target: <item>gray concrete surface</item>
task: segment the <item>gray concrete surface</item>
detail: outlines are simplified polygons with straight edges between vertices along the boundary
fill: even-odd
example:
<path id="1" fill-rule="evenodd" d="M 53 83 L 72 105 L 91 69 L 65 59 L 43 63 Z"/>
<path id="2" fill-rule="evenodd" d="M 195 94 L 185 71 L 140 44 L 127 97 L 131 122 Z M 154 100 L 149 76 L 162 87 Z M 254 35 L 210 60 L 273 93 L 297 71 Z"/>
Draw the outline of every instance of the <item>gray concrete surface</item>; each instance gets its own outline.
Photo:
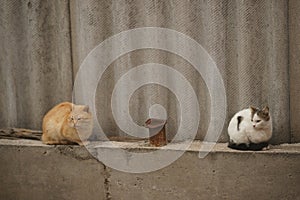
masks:
<path id="1" fill-rule="evenodd" d="M 182 200 L 189 199 L 267 199 L 300 199 L 300 144 L 288 144 L 277 146 L 272 146 L 270 150 L 259 152 L 242 152 L 228 149 L 225 144 L 217 144 L 212 152 L 204 159 L 198 159 L 199 142 L 194 142 L 190 149 L 179 159 L 165 168 L 154 172 L 143 174 L 129 174 L 106 167 L 91 156 L 84 147 L 74 146 L 47 146 L 38 141 L 22 140 L 8 140 L 2 139 L 0 143 L 0 158 L 1 162 L 0 169 L 0 199 L 6 200 L 13 199 L 110 199 L 122 200 L 143 199 L 149 200 L 156 199 L 178 199 Z M 148 147 L 143 148 L 136 143 L 117 143 L 126 150 L 145 151 L 154 150 Z M 103 148 L 107 148 L 106 143 L 99 143 Z"/>
<path id="2" fill-rule="evenodd" d="M 0 157 L 1 162 L 0 169 L 0 178 L 1 182 L 0 191 L 0 199 L 3 200 L 48 199 L 58 200 L 59 199 L 84 199 L 88 200 L 105 199 L 105 179 L 104 166 L 93 159 L 84 148 L 69 146 L 54 147 L 42 145 L 39 141 L 38 145 L 16 143 L 12 142 L 13 145 L 5 145 L 0 141 Z"/>

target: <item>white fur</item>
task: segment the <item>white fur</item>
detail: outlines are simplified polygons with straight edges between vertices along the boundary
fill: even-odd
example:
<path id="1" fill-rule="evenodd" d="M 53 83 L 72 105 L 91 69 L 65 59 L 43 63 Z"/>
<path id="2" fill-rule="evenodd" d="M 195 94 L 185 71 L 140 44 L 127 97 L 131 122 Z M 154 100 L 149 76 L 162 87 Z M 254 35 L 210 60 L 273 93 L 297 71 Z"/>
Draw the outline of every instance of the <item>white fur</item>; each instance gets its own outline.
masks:
<path id="1" fill-rule="evenodd" d="M 230 138 L 230 141 L 237 144 L 240 144 L 245 143 L 243 144 L 256 143 L 267 142 L 272 136 L 272 122 L 271 118 L 267 121 L 262 120 L 258 115 L 256 113 L 253 117 L 253 123 L 251 120 L 251 112 L 250 107 L 249 109 L 245 109 L 240 111 L 234 115 L 234 116 L 231 120 L 228 127 L 228 134 Z M 242 116 L 243 118 L 239 126 L 239 130 L 237 130 L 238 119 L 237 118 L 238 116 Z M 261 120 L 260 122 L 257 122 L 257 120 Z"/>

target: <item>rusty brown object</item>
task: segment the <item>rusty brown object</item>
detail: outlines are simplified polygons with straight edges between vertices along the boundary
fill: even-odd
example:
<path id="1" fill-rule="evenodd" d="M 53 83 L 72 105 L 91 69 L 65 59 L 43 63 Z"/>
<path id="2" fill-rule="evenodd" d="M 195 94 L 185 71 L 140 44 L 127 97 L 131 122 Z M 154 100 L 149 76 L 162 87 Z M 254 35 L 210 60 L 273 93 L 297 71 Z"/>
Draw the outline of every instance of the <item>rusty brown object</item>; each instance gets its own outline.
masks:
<path id="1" fill-rule="evenodd" d="M 150 144 L 155 146 L 158 147 L 167 145 L 167 141 L 165 129 L 165 125 L 167 122 L 166 120 L 151 118 L 145 122 L 147 128 L 149 128 L 149 136 L 150 134 L 149 140 Z"/>

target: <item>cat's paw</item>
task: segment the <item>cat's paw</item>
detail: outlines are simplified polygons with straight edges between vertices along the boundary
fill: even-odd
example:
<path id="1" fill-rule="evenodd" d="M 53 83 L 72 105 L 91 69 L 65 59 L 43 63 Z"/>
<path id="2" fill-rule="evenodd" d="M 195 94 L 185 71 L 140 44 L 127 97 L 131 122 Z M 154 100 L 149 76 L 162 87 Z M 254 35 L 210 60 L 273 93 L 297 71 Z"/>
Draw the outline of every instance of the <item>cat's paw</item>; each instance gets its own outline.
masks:
<path id="1" fill-rule="evenodd" d="M 48 145 L 61 145 L 68 144 L 67 141 L 55 141 L 49 140 L 51 141 L 45 141 L 44 143 Z"/>
<path id="2" fill-rule="evenodd" d="M 265 147 L 261 150 L 264 151 L 270 150 L 270 145 L 269 145 Z"/>
<path id="3" fill-rule="evenodd" d="M 76 143 L 81 146 L 84 146 L 89 144 L 91 142 L 87 141 L 77 141 Z"/>

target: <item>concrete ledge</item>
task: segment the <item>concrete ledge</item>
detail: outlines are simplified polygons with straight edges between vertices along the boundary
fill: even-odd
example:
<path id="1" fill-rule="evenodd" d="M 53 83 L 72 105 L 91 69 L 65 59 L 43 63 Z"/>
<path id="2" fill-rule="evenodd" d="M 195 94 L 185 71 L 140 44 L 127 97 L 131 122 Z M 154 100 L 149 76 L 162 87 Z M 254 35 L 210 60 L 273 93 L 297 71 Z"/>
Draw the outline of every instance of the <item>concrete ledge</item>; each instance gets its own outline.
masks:
<path id="1" fill-rule="evenodd" d="M 201 142 L 194 142 L 190 149 L 180 158 L 172 164 L 165 168 L 154 172 L 143 174 L 130 174 L 117 171 L 107 167 L 92 157 L 84 147 L 63 145 L 57 146 L 51 146 L 45 145 L 38 141 L 24 140 L 8 140 L 2 139 L 0 143 L 0 158 L 1 162 L 0 169 L 0 199 L 111 199 L 220 199 L 296 199 L 300 197 L 300 144 L 288 144 L 272 146 L 270 150 L 258 152 L 246 151 L 237 151 L 226 148 L 226 144 L 217 144 L 212 152 L 203 159 L 198 159 L 198 152 Z M 142 142 L 128 143 L 115 142 L 123 148 L 138 151 L 151 151 L 156 148 L 146 146 Z M 111 148 L 106 142 L 96 143 L 101 148 Z M 170 147 L 170 150 L 176 150 L 176 145 Z"/>

